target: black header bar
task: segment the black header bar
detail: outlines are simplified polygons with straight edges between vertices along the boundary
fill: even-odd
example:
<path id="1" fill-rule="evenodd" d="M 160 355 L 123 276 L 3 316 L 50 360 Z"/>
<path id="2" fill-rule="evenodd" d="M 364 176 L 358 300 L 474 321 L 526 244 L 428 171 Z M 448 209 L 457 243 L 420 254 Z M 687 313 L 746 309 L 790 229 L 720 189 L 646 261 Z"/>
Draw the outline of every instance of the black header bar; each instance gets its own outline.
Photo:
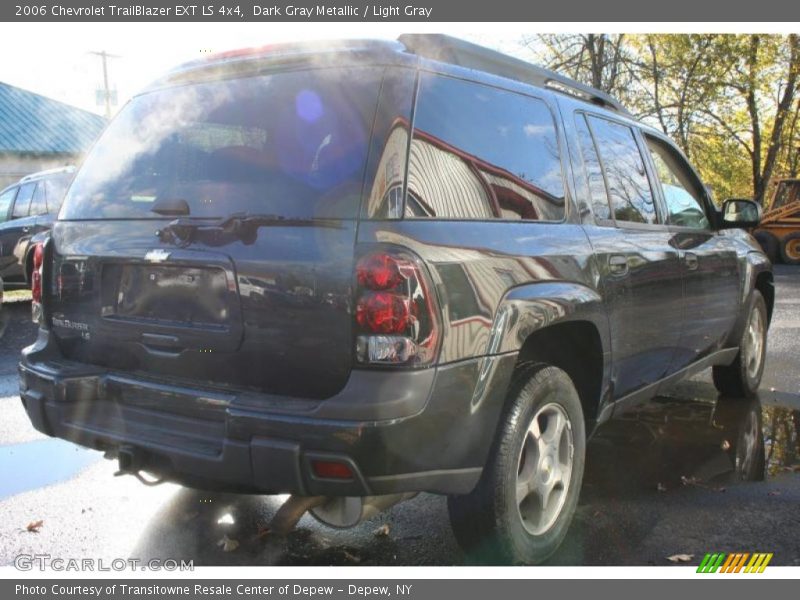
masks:
<path id="1" fill-rule="evenodd" d="M 349 1 L 345 0 L 316 1 L 300 0 L 177 0 L 11 0 L 0 4 L 0 21 L 58 22 L 275 22 L 513 22 L 522 25 L 527 22 L 742 22 L 750 23 L 769 22 L 791 23 L 800 21 L 800 3 L 783 0 L 726 0 L 677 0 L 650 2 L 639 0 L 569 0 L 558 2 L 547 0 L 374 0 Z"/>

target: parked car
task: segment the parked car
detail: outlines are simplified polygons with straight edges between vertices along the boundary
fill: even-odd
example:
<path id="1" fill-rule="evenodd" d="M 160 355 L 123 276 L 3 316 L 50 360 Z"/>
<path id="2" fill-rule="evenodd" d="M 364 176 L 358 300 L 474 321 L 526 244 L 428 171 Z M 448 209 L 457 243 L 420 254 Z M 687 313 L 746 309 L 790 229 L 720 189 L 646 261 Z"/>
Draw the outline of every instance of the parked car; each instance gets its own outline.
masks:
<path id="1" fill-rule="evenodd" d="M 722 212 L 714 206 L 695 170 L 670 138 L 636 120 L 613 98 L 579 83 L 507 56 L 445 36 L 406 35 L 397 42 L 348 42 L 319 46 L 287 46 L 228 54 L 185 65 L 133 99 L 109 126 L 76 176 L 51 236 L 36 254 L 33 298 L 42 329 L 36 342 L 22 353 L 21 396 L 33 425 L 42 432 L 107 452 L 125 473 L 145 473 L 199 488 L 268 494 L 291 493 L 322 522 L 344 528 L 419 492 L 445 493 L 456 538 L 470 554 L 487 561 L 537 563 L 554 553 L 570 525 L 581 487 L 587 439 L 600 424 L 709 366 L 725 397 L 754 396 L 761 379 L 774 292 L 770 263 L 750 236 L 729 229 L 754 225 L 742 217 L 756 206 L 747 200 Z"/>
<path id="2" fill-rule="evenodd" d="M 0 277 L 0 339 L 3 335 L 7 324 L 7 312 L 3 310 L 3 294 L 4 294 L 2 277 Z"/>
<path id="3" fill-rule="evenodd" d="M 38 233 L 49 230 L 57 215 L 67 188 L 76 170 L 72 166 L 38 172 L 24 177 L 18 182 L 0 191 L 0 273 L 9 287 L 30 287 L 31 282 L 30 278 L 32 267 L 32 252 L 31 238 Z"/>

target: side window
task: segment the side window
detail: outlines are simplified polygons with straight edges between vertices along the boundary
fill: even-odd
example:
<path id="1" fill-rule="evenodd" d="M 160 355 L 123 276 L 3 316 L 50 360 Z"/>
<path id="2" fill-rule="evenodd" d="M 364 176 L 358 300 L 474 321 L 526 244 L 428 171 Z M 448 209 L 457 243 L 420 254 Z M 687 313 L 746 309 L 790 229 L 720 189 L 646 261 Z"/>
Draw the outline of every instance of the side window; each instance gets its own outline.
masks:
<path id="1" fill-rule="evenodd" d="M 561 221 L 565 213 L 565 194 L 554 119 L 546 104 L 541 100 L 475 83 L 423 73 L 421 80 L 410 155 L 405 215 L 411 217 Z"/>
<path id="2" fill-rule="evenodd" d="M 56 215 L 59 210 L 67 189 L 69 181 L 64 179 L 49 179 L 44 181 L 46 190 L 47 212 L 50 214 Z"/>
<path id="3" fill-rule="evenodd" d="M 27 183 L 20 186 L 14 206 L 13 211 L 13 218 L 21 218 L 29 216 L 29 212 L 31 201 L 36 185 L 35 183 Z"/>
<path id="4" fill-rule="evenodd" d="M 692 176 L 690 171 L 677 154 L 667 148 L 664 144 L 648 137 L 647 143 L 651 153 L 655 167 L 657 176 L 661 185 L 666 206 L 668 223 L 679 226 L 701 229 L 708 229 L 710 225 L 706 214 L 703 208 L 702 193 L 699 188 L 699 182 Z"/>
<path id="5" fill-rule="evenodd" d="M 45 185 L 43 181 L 40 181 L 37 185 L 32 198 L 29 213 L 31 216 L 35 216 L 47 214 L 47 206 L 45 192 Z"/>
<path id="6" fill-rule="evenodd" d="M 6 221 L 9 217 L 10 209 L 18 189 L 17 187 L 12 187 L 0 194 L 0 223 Z"/>
<path id="7" fill-rule="evenodd" d="M 576 114 L 575 119 L 582 159 L 591 197 L 592 208 L 595 218 L 601 220 L 611 220 L 611 213 L 601 166 L 592 135 L 584 114 Z"/>
<path id="8" fill-rule="evenodd" d="M 644 162 L 635 138 L 633 130 L 628 126 L 590 115 L 588 118 L 601 160 L 605 174 L 613 217 L 618 222 L 625 222 L 653 224 L 658 222 L 653 195 L 650 187 Z"/>

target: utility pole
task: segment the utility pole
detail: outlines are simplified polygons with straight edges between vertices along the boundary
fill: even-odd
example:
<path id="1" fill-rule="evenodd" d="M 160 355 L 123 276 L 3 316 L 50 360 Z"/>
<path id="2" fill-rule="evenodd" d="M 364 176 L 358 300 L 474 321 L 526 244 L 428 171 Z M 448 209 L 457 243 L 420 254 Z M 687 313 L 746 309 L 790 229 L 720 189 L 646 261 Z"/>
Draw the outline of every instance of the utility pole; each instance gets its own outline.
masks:
<path id="1" fill-rule="evenodd" d="M 107 119 L 111 119 L 111 91 L 109 87 L 108 72 L 108 68 L 107 63 L 109 58 L 121 58 L 117 55 L 109 54 L 104 50 L 102 51 L 90 51 L 90 53 L 100 57 L 102 62 L 104 99 L 105 107 L 105 115 Z"/>

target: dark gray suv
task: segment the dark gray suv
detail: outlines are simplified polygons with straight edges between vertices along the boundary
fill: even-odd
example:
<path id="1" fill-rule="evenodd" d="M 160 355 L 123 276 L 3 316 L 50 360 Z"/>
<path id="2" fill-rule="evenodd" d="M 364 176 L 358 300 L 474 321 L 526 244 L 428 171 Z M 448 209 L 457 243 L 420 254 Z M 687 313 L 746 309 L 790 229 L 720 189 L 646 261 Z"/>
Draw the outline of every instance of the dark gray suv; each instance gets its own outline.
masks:
<path id="1" fill-rule="evenodd" d="M 20 368 L 21 400 L 38 430 L 108 452 L 126 473 L 147 473 L 198 488 L 295 495 L 289 502 L 333 526 L 346 527 L 420 491 L 447 494 L 454 532 L 465 549 L 491 561 L 536 563 L 550 556 L 565 536 L 581 489 L 586 441 L 599 425 L 688 375 L 712 366 L 716 385 L 729 397 L 751 396 L 759 386 L 774 295 L 771 265 L 752 238 L 734 228 L 752 226 L 759 210 L 751 201 L 731 201 L 718 211 L 694 169 L 668 137 L 634 120 L 614 98 L 538 67 L 444 36 L 409 35 L 396 42 L 349 42 L 235 52 L 185 65 L 133 99 L 106 130 L 74 180 L 53 231 L 34 257 L 34 306 L 41 324 L 38 340 L 24 351 Z"/>

